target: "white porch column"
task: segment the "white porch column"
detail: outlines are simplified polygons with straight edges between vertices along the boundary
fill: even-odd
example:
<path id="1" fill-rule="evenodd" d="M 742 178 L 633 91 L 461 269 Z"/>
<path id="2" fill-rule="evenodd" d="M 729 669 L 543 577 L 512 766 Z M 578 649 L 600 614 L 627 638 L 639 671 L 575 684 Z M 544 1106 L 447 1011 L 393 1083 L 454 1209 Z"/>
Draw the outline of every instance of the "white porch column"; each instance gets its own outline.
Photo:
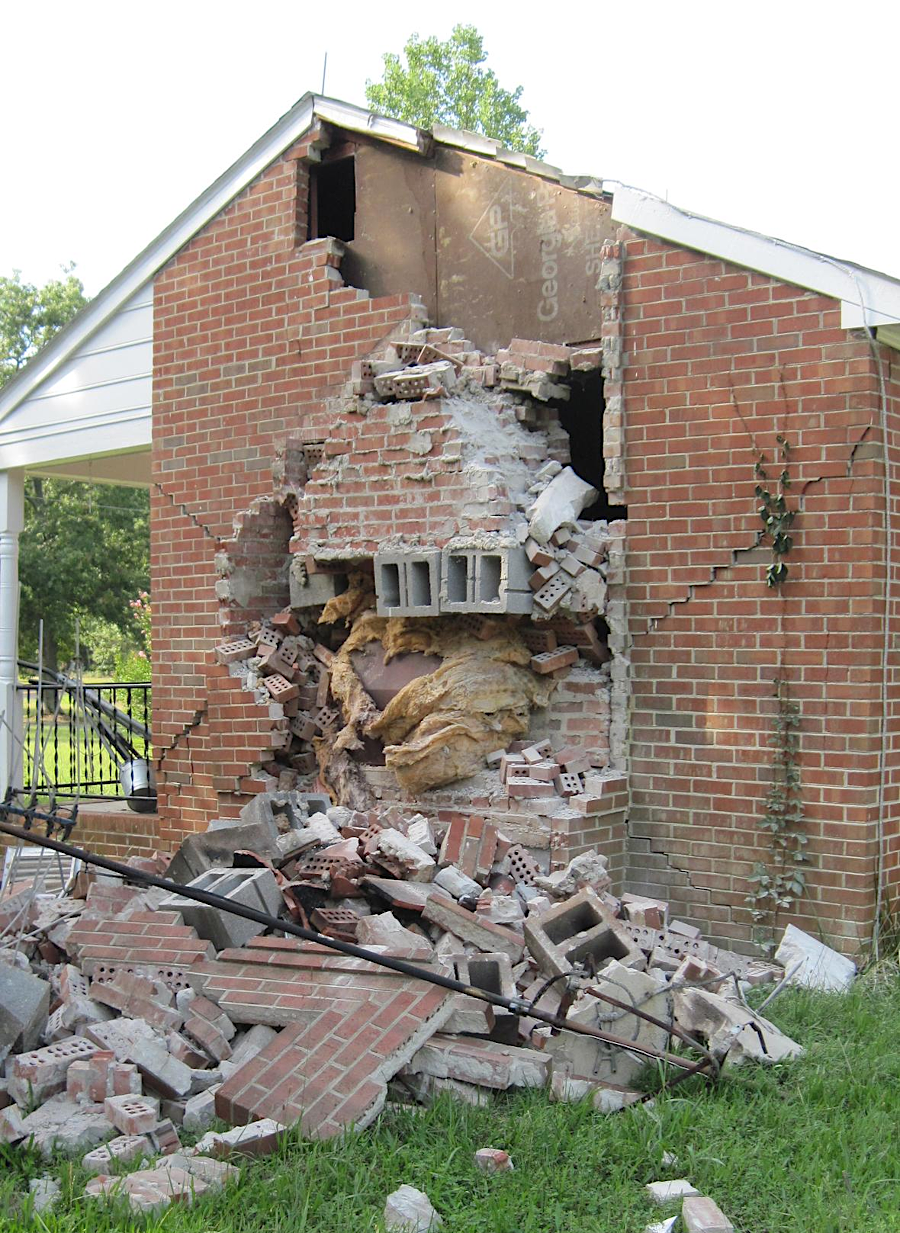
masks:
<path id="1" fill-rule="evenodd" d="M 20 470 L 0 472 L 0 712 L 6 717 L 6 724 L 0 726 L 0 797 L 6 792 L 16 765 L 16 749 L 12 731 L 17 729 L 16 683 L 17 685 L 19 584 L 18 573 L 18 539 L 24 524 L 24 473 Z"/>

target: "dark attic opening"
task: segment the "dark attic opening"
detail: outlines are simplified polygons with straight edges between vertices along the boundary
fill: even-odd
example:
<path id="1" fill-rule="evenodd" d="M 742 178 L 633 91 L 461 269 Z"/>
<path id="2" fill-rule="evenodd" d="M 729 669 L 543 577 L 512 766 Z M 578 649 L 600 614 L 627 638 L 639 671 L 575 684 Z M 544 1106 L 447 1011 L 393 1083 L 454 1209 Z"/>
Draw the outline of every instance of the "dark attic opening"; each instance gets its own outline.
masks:
<path id="1" fill-rule="evenodd" d="M 570 441 L 571 466 L 579 477 L 594 487 L 600 494 L 595 502 L 581 513 L 582 518 L 592 521 L 627 519 L 627 507 L 610 503 L 604 487 L 605 463 L 603 448 L 603 420 L 605 407 L 602 376 L 598 370 L 583 374 L 573 374 L 568 401 L 559 405 L 559 420 Z"/>
<path id="2" fill-rule="evenodd" d="M 310 165 L 309 186 L 308 239 L 331 237 L 347 242 L 353 241 L 355 232 L 356 189 L 355 158 L 353 154 L 344 154 L 338 157 L 326 158 L 320 163 Z"/>

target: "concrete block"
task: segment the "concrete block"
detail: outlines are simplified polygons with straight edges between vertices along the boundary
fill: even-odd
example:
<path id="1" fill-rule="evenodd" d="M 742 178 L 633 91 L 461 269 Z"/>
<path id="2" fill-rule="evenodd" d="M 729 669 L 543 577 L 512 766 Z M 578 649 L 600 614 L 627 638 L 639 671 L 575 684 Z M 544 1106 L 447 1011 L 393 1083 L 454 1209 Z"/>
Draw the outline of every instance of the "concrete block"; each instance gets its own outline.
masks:
<path id="1" fill-rule="evenodd" d="M 441 549 L 409 549 L 377 552 L 374 559 L 377 606 L 377 614 L 381 616 L 432 616 L 440 613 Z"/>
<path id="2" fill-rule="evenodd" d="M 278 914 L 282 901 L 274 876 L 269 869 L 210 869 L 188 882 L 188 886 L 222 896 L 234 902 L 274 915 Z M 161 909 L 180 912 L 186 925 L 193 927 L 200 937 L 210 940 L 217 950 L 245 945 L 248 940 L 264 931 L 264 925 L 177 895 L 171 895 L 162 902 Z"/>
<path id="3" fill-rule="evenodd" d="M 41 1213 L 52 1207 L 57 1201 L 61 1194 L 61 1186 L 58 1181 L 50 1177 L 42 1177 L 29 1179 L 29 1189 L 34 1213 Z"/>
<path id="4" fill-rule="evenodd" d="M 273 821 L 212 831 L 208 831 L 187 836 L 167 869 L 166 876 L 173 881 L 186 884 L 203 873 L 215 867 L 222 869 L 230 868 L 235 851 L 251 851 L 267 859 L 273 859 L 279 855 L 277 846 L 278 830 Z"/>
<path id="5" fill-rule="evenodd" d="M 50 987 L 48 983 L 30 972 L 0 964 L 0 1060 L 10 1052 L 30 1051 L 36 1048 L 46 1025 L 49 1013 Z"/>
<path id="6" fill-rule="evenodd" d="M 445 546 L 441 555 L 440 610 L 444 612 L 504 613 L 511 610 L 508 601 L 514 593 L 519 599 L 515 612 L 531 612 L 531 594 L 528 581 L 532 571 L 524 549 L 518 546 L 502 545 L 486 547 L 480 542 L 476 544 L 463 542 Z"/>
<path id="7" fill-rule="evenodd" d="M 284 1125 L 269 1118 L 259 1119 L 225 1132 L 208 1132 L 195 1144 L 195 1152 L 199 1154 L 210 1154 L 217 1158 L 232 1153 L 254 1156 L 268 1154 L 275 1150 L 287 1129 Z"/>
<path id="8" fill-rule="evenodd" d="M 628 934 L 607 910 L 597 895 L 586 889 L 539 916 L 529 915 L 524 926 L 526 939 L 533 958 L 541 969 L 549 975 L 566 975 L 577 965 L 590 963 L 595 972 L 614 959 L 629 965 L 643 965 L 643 956 Z"/>
<path id="9" fill-rule="evenodd" d="M 201 1180 L 210 1190 L 221 1190 L 228 1181 L 238 1182 L 241 1174 L 240 1169 L 223 1161 L 201 1155 L 185 1154 L 178 1152 L 156 1162 L 154 1169 L 170 1171 L 177 1168 Z"/>

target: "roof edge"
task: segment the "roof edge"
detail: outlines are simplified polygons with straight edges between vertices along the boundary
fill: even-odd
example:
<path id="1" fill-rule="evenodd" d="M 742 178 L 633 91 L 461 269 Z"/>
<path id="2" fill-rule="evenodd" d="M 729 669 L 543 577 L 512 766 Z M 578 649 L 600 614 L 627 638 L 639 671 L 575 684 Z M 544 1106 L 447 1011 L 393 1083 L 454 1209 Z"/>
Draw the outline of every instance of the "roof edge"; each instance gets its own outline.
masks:
<path id="1" fill-rule="evenodd" d="M 677 207 L 645 191 L 617 184 L 613 192 L 612 218 L 636 230 L 833 298 L 842 303 L 842 328 L 868 328 L 900 322 L 900 279 L 766 235 L 714 220 Z"/>

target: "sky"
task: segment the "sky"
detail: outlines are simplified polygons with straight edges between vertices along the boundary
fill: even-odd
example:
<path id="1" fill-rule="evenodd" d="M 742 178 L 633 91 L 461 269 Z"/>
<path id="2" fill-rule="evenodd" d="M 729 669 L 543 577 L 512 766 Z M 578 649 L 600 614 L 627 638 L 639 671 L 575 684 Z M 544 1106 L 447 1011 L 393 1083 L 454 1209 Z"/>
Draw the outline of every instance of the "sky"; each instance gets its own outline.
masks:
<path id="1" fill-rule="evenodd" d="M 381 78 L 381 53 L 400 50 L 411 32 L 447 37 L 454 22 L 474 23 L 484 37 L 489 63 L 505 88 L 523 85 L 522 102 L 542 134 L 548 160 L 572 174 L 586 173 L 647 189 L 685 208 L 900 276 L 899 166 L 894 133 L 900 5 L 890 0 L 855 6 L 822 1 L 668 0 L 571 1 L 558 7 L 532 1 L 402 5 L 348 0 L 332 5 L 236 0 L 43 1 L 42 5 L 5 5 L 0 18 L 4 54 L 0 90 L 4 135 L 0 175 L 0 276 L 18 268 L 26 281 L 42 283 L 72 261 L 89 294 L 95 294 L 306 91 L 320 91 L 327 52 L 326 94 L 365 106 L 365 80 Z"/>

